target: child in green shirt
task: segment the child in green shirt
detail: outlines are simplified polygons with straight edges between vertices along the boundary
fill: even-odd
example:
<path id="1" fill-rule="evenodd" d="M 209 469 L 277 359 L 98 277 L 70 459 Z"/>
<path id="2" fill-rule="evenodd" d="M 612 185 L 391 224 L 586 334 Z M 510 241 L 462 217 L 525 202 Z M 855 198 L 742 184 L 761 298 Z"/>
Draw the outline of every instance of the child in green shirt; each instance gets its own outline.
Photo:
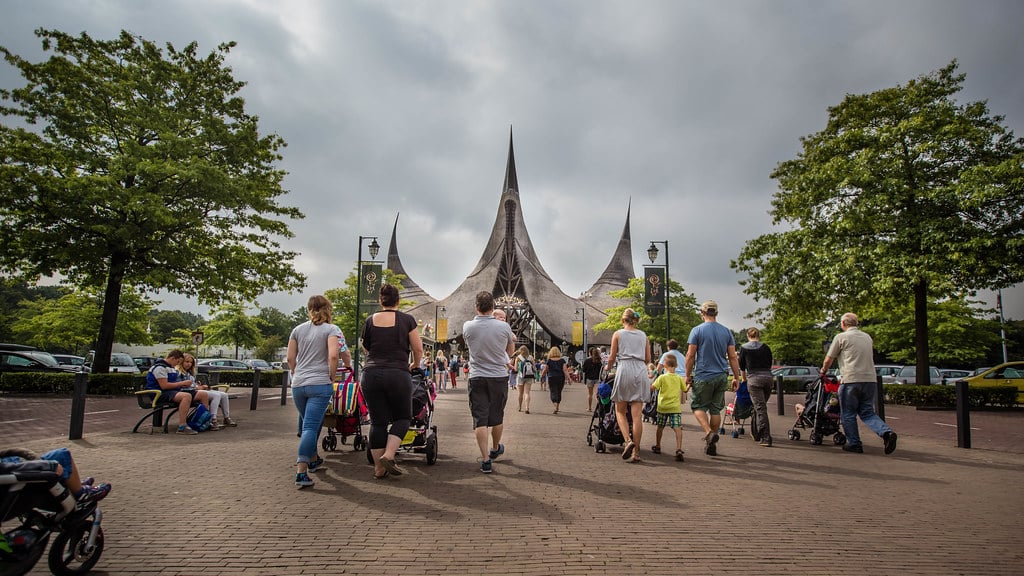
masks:
<path id="1" fill-rule="evenodd" d="M 684 378 L 675 373 L 677 366 L 677 361 L 674 355 L 667 355 L 664 360 L 665 368 L 665 373 L 657 377 L 651 385 L 651 391 L 658 391 L 657 412 L 656 425 L 657 423 L 656 443 L 651 449 L 653 453 L 657 454 L 661 453 L 661 442 L 664 429 L 667 426 L 675 431 L 677 448 L 675 456 L 677 461 L 683 462 L 681 415 L 681 407 L 688 389 Z"/>

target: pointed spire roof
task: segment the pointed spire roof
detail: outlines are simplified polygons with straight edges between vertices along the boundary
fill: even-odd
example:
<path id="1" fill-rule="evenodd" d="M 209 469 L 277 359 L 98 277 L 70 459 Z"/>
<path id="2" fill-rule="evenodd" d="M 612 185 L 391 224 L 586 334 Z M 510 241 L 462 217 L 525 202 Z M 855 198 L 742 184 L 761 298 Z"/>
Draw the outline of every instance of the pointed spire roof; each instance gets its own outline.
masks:
<path id="1" fill-rule="evenodd" d="M 397 226 L 400 213 L 397 214 L 393 229 L 387 257 L 387 268 L 394 273 L 406 276 L 401 281 L 402 288 L 401 293 L 402 298 L 415 301 L 417 305 L 431 303 L 436 300 L 428 294 L 415 282 L 409 277 L 402 264 L 398 253 L 397 244 Z"/>
<path id="2" fill-rule="evenodd" d="M 566 295 L 555 283 L 541 265 L 524 222 L 514 155 L 513 136 L 511 126 L 505 176 L 502 186 L 497 213 L 489 239 L 477 264 L 463 282 L 449 295 L 442 299 L 434 299 L 408 277 L 402 281 L 402 298 L 414 300 L 417 304 L 406 311 L 424 323 L 433 322 L 437 305 L 446 307 L 450 331 L 458 335 L 464 322 L 475 317 L 475 297 L 479 291 L 489 291 L 497 297 L 508 295 L 525 300 L 539 325 L 556 340 L 571 337 L 573 321 L 580 319 L 576 311 L 582 308 L 580 299 Z M 609 344 L 611 332 L 596 333 L 590 328 L 606 318 L 605 309 L 623 304 L 609 295 L 610 291 L 625 288 L 633 274 L 631 250 L 629 206 L 626 222 L 616 250 L 604 272 L 589 290 L 586 300 L 587 341 L 596 344 Z M 396 244 L 397 216 L 388 257 L 388 267 L 393 271 L 407 276 L 399 258 Z"/>

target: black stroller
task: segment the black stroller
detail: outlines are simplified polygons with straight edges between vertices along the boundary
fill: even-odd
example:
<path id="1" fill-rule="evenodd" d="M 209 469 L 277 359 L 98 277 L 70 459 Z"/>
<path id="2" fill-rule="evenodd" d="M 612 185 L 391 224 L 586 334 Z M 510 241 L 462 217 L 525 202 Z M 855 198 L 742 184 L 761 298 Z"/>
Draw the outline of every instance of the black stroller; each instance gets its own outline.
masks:
<path id="1" fill-rule="evenodd" d="M 832 435 L 833 444 L 840 446 L 846 444 L 846 437 L 840 430 L 840 409 L 838 396 L 839 384 L 835 378 L 825 376 L 817 379 L 808 386 L 808 390 L 803 407 L 797 405 L 797 419 L 787 435 L 790 440 L 799 441 L 801 437 L 800 429 L 810 428 L 809 441 L 815 445 L 821 445 L 825 436 Z"/>
<path id="2" fill-rule="evenodd" d="M 625 445 L 626 441 L 619 428 L 613 404 L 610 397 L 612 391 L 613 377 L 609 377 L 598 386 L 597 395 L 598 401 L 592 416 L 587 435 L 588 446 L 595 445 L 594 440 L 596 435 L 596 441 L 595 452 L 600 453 L 607 452 L 607 445 Z M 627 413 L 630 428 L 632 428 L 632 415 Z"/>

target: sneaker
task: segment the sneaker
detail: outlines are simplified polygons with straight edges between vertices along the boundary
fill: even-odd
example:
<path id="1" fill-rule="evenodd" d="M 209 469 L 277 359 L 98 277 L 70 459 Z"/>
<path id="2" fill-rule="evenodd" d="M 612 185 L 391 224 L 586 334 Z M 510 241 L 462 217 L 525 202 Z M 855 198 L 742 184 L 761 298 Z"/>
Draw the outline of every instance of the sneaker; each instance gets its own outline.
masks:
<path id="1" fill-rule="evenodd" d="M 654 454 L 660 454 L 661 450 L 660 446 L 656 445 L 655 445 L 651 447 L 651 452 Z"/>
<path id="2" fill-rule="evenodd" d="M 884 454 L 890 454 L 896 449 L 897 441 L 897 435 L 894 431 L 890 431 L 883 434 L 884 446 Z"/>
<path id="3" fill-rule="evenodd" d="M 717 456 L 717 443 L 719 439 L 719 435 L 712 431 L 707 435 L 705 439 L 706 443 L 705 453 L 710 456 Z"/>
<path id="4" fill-rule="evenodd" d="M 95 480 L 94 477 L 89 476 L 81 480 L 81 484 L 84 486 L 89 486 L 93 485 Z"/>
<path id="5" fill-rule="evenodd" d="M 770 436 L 763 438 L 759 443 L 760 446 L 765 447 L 771 447 L 772 445 L 772 440 Z"/>
<path id="6" fill-rule="evenodd" d="M 309 462 L 308 467 L 308 472 L 315 472 L 324 469 L 325 460 L 321 457 L 318 457 L 316 461 Z"/>
<path id="7" fill-rule="evenodd" d="M 857 445 L 851 445 L 847 444 L 842 446 L 842 450 L 845 452 L 856 453 L 863 453 L 863 446 L 859 444 Z"/>
<path id="8" fill-rule="evenodd" d="M 220 430 L 224 428 L 224 424 L 220 423 L 217 418 L 211 418 L 210 423 L 209 430 L 215 431 Z"/>
<path id="9" fill-rule="evenodd" d="M 178 428 L 176 433 L 182 435 L 194 435 L 198 434 L 198 432 L 186 425 L 182 425 L 178 427 Z"/>
<path id="10" fill-rule="evenodd" d="M 88 485 L 83 487 L 80 492 L 75 496 L 78 503 L 93 502 L 101 500 L 107 496 L 111 490 L 112 486 L 108 483 L 102 483 L 95 486 Z"/>
<path id="11" fill-rule="evenodd" d="M 497 449 L 493 449 L 489 451 L 489 459 L 492 460 L 496 459 L 500 456 L 504 454 L 505 450 L 504 445 L 500 443 L 499 444 Z"/>
<path id="12" fill-rule="evenodd" d="M 492 460 L 485 460 L 481 462 L 481 466 L 480 468 L 481 472 L 485 474 L 489 474 L 493 472 L 492 465 Z"/>
<path id="13" fill-rule="evenodd" d="M 233 427 L 237 427 L 238 423 L 228 416 L 224 417 L 224 422 L 222 427 L 226 426 Z"/>
<path id="14" fill-rule="evenodd" d="M 301 488 L 312 487 L 315 483 L 313 479 L 306 473 L 297 473 L 295 477 L 295 485 Z"/>
<path id="15" fill-rule="evenodd" d="M 675 455 L 675 460 L 681 462 L 685 461 L 684 460 L 684 451 L 680 449 L 681 450 L 676 450 Z"/>

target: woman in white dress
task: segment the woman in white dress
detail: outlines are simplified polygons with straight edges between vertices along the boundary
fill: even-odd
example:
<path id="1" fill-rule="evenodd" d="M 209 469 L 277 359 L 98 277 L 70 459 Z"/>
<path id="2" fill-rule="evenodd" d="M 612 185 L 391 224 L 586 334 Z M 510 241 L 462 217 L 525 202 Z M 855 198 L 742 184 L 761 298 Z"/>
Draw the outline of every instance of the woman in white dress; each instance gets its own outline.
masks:
<path id="1" fill-rule="evenodd" d="M 636 328 L 640 316 L 631 308 L 627 308 L 622 315 L 623 328 L 613 334 L 610 351 L 606 368 L 610 371 L 618 362 L 611 399 L 615 405 L 617 423 L 626 441 L 622 455 L 623 459 L 628 459 L 632 462 L 640 462 L 640 446 L 643 428 L 642 411 L 644 403 L 650 396 L 650 383 L 648 376 L 647 364 L 651 362 L 650 350 L 646 333 Z M 627 412 L 632 418 L 632 431 L 630 430 Z"/>

